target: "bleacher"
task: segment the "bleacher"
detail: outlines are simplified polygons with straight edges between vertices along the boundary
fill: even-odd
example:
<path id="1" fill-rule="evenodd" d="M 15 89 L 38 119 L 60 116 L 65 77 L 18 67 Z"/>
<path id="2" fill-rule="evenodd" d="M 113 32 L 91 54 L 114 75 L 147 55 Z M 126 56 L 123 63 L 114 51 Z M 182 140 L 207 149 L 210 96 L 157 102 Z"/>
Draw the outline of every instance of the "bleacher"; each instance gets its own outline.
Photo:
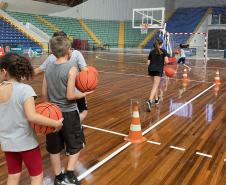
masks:
<path id="1" fill-rule="evenodd" d="M 208 8 L 204 7 L 205 8 L 181 8 L 176 10 L 176 11 L 167 23 L 166 30 L 171 33 L 190 33 L 194 32 Z M 180 43 L 185 44 L 188 39 L 189 39 L 190 35 L 175 35 L 174 38 L 174 45 L 179 45 Z M 152 47 L 153 43 L 155 38 L 158 37 L 158 32 L 148 43 L 145 47 L 145 48 L 149 48 Z"/>
<path id="2" fill-rule="evenodd" d="M 50 29 L 49 28 L 49 27 L 44 24 L 38 19 L 37 18 L 35 14 L 25 13 L 17 12 L 7 11 L 8 14 L 16 19 L 21 22 L 26 23 L 28 22 L 32 24 L 50 36 L 52 36 L 52 35 L 54 31 Z"/>
<path id="3" fill-rule="evenodd" d="M 119 21 L 101 20 L 97 20 L 83 19 L 84 23 L 92 30 L 97 37 L 98 38 L 102 41 L 103 44 L 106 44 L 110 46 L 108 47 L 118 47 L 118 35 L 119 25 Z"/>
<path id="4" fill-rule="evenodd" d="M 63 31 L 68 35 L 72 36 L 72 37 L 77 39 L 88 40 L 89 42 L 93 42 L 92 40 L 87 33 L 88 32 L 85 32 L 77 19 L 73 18 L 56 17 L 45 15 L 40 16 L 42 17 L 49 22 L 58 28 Z"/>
<path id="5" fill-rule="evenodd" d="M 24 48 L 22 49 L 29 49 L 27 48 L 37 49 L 41 49 L 41 47 L 36 43 L 27 37 L 13 26 L 9 23 L 4 20 L 5 19 L 0 18 L 0 45 L 7 46 L 7 45 L 10 46 L 18 47 L 19 46 Z"/>
<path id="6" fill-rule="evenodd" d="M 197 26 L 201 20 L 208 8 L 206 7 L 202 8 L 181 8 L 176 10 L 172 17 L 168 20 L 166 28 L 168 32 L 183 32 L 181 33 L 190 32 L 194 32 Z M 118 39 L 119 21 L 101 20 L 97 20 L 83 19 L 84 22 L 94 33 L 102 42 L 103 44 L 107 44 L 111 47 L 118 47 Z M 38 15 L 50 23 L 74 38 L 88 40 L 89 44 L 94 42 L 87 33 L 82 27 L 77 19 L 73 18 L 54 17 L 46 15 Z M 125 21 L 125 39 L 124 37 L 125 48 L 136 48 L 143 41 L 147 34 L 141 34 L 140 29 L 132 29 L 132 21 Z M 14 12 L 6 11 L 13 17 L 22 22 L 29 22 L 50 36 L 55 32 L 37 18 L 35 14 L 31 14 L 18 12 Z M 181 43 L 185 43 L 189 40 L 189 35 L 185 36 L 178 35 L 174 37 L 175 45 Z M 152 47 L 154 39 L 159 35 L 156 34 L 148 43 L 145 47 L 149 49 Z M 224 11 L 224 8 L 215 8 L 214 11 L 218 12 Z M 149 29 L 148 33 L 151 31 Z"/>

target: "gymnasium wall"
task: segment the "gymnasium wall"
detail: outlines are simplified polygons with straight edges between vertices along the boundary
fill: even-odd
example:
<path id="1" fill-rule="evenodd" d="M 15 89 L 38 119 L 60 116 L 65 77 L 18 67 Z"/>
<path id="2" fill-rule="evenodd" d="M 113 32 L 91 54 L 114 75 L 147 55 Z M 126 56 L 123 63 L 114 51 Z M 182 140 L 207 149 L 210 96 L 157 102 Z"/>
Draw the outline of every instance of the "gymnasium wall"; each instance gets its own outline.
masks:
<path id="1" fill-rule="evenodd" d="M 88 0 L 88 1 L 75 7 L 59 13 L 51 14 L 50 15 L 66 17 L 71 17 L 93 19 L 117 20 L 131 20 L 132 18 L 132 9 L 135 8 L 147 8 L 160 7 L 164 7 L 166 1 L 162 0 Z"/>
<path id="2" fill-rule="evenodd" d="M 56 12 L 63 11 L 69 8 L 65 6 L 54 5 L 46 3 L 39 2 L 31 0 L 2 0 L 2 2 L 4 2 L 8 3 L 8 7 L 7 10 L 19 12 L 31 13 L 42 14 L 47 14 Z M 0 1 L 1 3 L 1 0 Z"/>
<path id="3" fill-rule="evenodd" d="M 175 8 L 186 7 L 200 7 L 215 6 L 225 6 L 226 4 L 226 0 L 175 0 Z"/>

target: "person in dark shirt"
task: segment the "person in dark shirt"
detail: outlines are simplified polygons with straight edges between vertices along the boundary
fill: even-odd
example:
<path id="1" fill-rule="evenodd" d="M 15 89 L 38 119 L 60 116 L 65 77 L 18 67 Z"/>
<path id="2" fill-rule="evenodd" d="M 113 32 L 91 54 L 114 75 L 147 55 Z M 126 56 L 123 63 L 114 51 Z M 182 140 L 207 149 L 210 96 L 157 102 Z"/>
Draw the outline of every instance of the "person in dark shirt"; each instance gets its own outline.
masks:
<path id="1" fill-rule="evenodd" d="M 146 102 L 147 104 L 148 109 L 146 110 L 150 111 L 151 110 L 151 106 L 155 103 L 155 104 L 159 104 L 160 98 L 158 95 L 158 89 L 160 82 L 160 80 L 163 74 L 163 68 L 165 63 L 168 63 L 168 55 L 166 50 L 162 49 L 162 47 L 163 41 L 159 38 L 155 40 L 153 46 L 154 44 L 154 49 L 150 51 L 148 59 L 148 73 L 152 78 L 153 83 L 152 90 L 151 89 L 149 100 Z"/>

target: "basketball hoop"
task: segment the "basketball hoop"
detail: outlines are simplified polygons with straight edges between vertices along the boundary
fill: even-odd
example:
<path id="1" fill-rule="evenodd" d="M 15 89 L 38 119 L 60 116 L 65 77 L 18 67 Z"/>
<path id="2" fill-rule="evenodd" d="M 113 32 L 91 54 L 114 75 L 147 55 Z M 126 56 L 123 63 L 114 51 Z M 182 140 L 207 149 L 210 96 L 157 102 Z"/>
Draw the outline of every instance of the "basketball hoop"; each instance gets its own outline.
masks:
<path id="1" fill-rule="evenodd" d="M 148 24 L 141 24 L 140 26 L 141 30 L 141 34 L 147 34 L 148 32 Z"/>

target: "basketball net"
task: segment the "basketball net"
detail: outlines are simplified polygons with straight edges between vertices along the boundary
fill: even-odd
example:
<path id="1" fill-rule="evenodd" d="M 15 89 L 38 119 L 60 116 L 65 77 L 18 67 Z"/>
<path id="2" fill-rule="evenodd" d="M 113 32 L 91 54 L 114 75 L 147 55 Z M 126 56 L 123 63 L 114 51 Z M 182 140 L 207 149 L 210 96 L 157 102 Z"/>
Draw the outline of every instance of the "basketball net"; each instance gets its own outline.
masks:
<path id="1" fill-rule="evenodd" d="M 148 32 L 148 24 L 142 24 L 140 25 L 141 29 L 141 34 L 147 34 Z"/>

